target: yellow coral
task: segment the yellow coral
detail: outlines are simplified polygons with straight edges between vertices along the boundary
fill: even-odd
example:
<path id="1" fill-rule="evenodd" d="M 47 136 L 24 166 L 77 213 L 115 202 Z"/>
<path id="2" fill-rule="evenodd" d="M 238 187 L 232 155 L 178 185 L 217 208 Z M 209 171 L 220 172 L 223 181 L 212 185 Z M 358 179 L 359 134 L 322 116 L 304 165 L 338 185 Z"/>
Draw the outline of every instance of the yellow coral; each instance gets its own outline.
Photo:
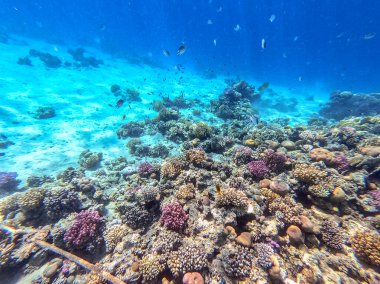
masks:
<path id="1" fill-rule="evenodd" d="M 42 188 L 34 188 L 27 191 L 23 194 L 22 195 L 19 200 L 19 206 L 22 211 L 27 212 L 29 211 L 38 209 L 41 205 L 45 196 L 46 190 Z"/>
<path id="2" fill-rule="evenodd" d="M 293 172 L 293 176 L 297 179 L 302 182 L 314 184 L 325 178 L 328 174 L 324 171 L 323 171 L 312 165 L 302 164 L 297 164 L 294 169 Z"/>
<path id="3" fill-rule="evenodd" d="M 190 183 L 191 184 L 188 184 L 182 185 L 176 193 L 175 195 L 177 199 L 189 200 L 193 198 L 194 198 L 194 185 Z"/>
<path id="4" fill-rule="evenodd" d="M 357 255 L 361 258 L 367 262 L 380 267 L 380 236 L 377 232 L 373 231 L 365 230 L 367 231 L 361 231 L 357 232 L 355 236 L 352 239 L 351 243 L 356 255 Z"/>
<path id="5" fill-rule="evenodd" d="M 219 206 L 226 206 L 243 207 L 247 207 L 249 202 L 248 198 L 244 192 L 234 189 L 235 188 L 220 189 L 218 194 L 218 186 L 217 189 L 216 201 Z"/>
<path id="6" fill-rule="evenodd" d="M 183 165 L 182 161 L 178 158 L 171 158 L 165 160 L 161 167 L 161 176 L 164 178 L 174 179 L 176 177 L 180 174 L 182 169 Z"/>

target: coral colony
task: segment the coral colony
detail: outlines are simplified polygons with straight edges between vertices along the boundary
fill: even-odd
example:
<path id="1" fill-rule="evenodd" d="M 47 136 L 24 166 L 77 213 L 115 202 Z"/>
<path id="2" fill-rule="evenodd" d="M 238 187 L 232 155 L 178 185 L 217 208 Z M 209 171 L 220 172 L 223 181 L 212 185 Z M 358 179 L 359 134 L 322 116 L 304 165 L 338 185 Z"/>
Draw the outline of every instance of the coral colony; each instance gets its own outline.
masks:
<path id="1" fill-rule="evenodd" d="M 213 100 L 205 102 L 188 99 L 182 95 L 175 97 L 162 97 L 152 102 L 153 117 L 139 120 L 122 117 L 111 134 L 122 150 L 129 155 L 111 158 L 106 147 L 101 150 L 83 149 L 75 165 L 50 176 L 30 175 L 22 184 L 17 172 L 0 171 L 0 231 L 0 273 L 17 272 L 31 283 L 315 283 L 380 283 L 380 249 L 380 181 L 379 108 L 350 108 L 349 104 L 358 105 L 362 98 L 347 92 L 335 92 L 322 108 L 319 115 L 302 125 L 289 125 L 287 119 L 258 120 L 259 109 L 252 108 L 262 100 L 262 93 L 270 83 L 264 83 L 258 90 L 247 82 L 230 80 L 227 87 Z M 66 63 L 54 55 L 32 49 L 27 57 L 19 59 L 18 64 L 33 68 L 33 64 L 43 64 L 48 69 L 71 68 L 99 68 L 104 61 L 85 55 L 85 49 L 69 49 L 72 60 Z M 118 102 L 109 107 L 120 109 L 139 106 L 145 99 L 141 90 L 127 86 L 112 84 L 106 94 Z M 56 120 L 61 113 L 50 106 L 40 106 L 31 116 L 38 123 Z M 8 154 L 17 143 L 1 135 L 2 151 Z M 376 103 L 379 95 L 368 94 L 367 99 Z M 351 110 L 369 116 L 353 118 Z"/>

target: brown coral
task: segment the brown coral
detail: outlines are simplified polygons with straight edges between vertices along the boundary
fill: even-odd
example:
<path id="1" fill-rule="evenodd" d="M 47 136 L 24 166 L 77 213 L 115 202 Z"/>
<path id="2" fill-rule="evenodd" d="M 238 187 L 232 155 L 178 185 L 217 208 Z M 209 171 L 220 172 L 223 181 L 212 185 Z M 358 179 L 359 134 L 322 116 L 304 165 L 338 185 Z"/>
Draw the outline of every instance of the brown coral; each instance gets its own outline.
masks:
<path id="1" fill-rule="evenodd" d="M 298 180 L 305 183 L 314 184 L 323 179 L 327 176 L 326 172 L 321 170 L 315 166 L 314 165 L 302 164 L 297 164 L 294 169 L 293 172 L 293 176 Z"/>
<path id="2" fill-rule="evenodd" d="M 192 148 L 194 149 L 187 150 L 185 154 L 187 160 L 189 161 L 195 165 L 201 165 L 207 158 L 206 152 L 202 149 L 198 148 Z"/>
<path id="3" fill-rule="evenodd" d="M 247 207 L 249 202 L 248 198 L 244 192 L 237 190 L 233 188 L 228 188 L 226 189 L 217 189 L 216 200 L 217 204 L 220 206 L 224 206 L 243 207 Z"/>
<path id="4" fill-rule="evenodd" d="M 287 196 L 287 197 L 275 199 L 272 203 L 269 204 L 269 209 L 270 213 L 274 214 L 279 220 L 279 221 L 283 222 L 287 225 L 300 225 L 301 223 L 300 218 L 299 218 L 302 213 L 302 209 L 292 198 Z"/>
<path id="5" fill-rule="evenodd" d="M 358 231 L 351 241 L 355 254 L 367 262 L 380 267 L 380 236 L 377 232 L 373 231 L 365 230 L 367 231 Z"/>
<path id="6" fill-rule="evenodd" d="M 179 190 L 177 191 L 175 195 L 177 199 L 182 200 L 188 200 L 193 199 L 195 195 L 194 194 L 194 189 L 195 189 L 193 184 L 192 183 L 188 183 L 190 184 L 187 184 L 180 186 Z"/>
<path id="7" fill-rule="evenodd" d="M 42 205 L 46 190 L 42 188 L 34 188 L 36 189 L 31 189 L 27 191 L 20 197 L 19 202 L 19 206 L 22 211 L 26 212 L 38 209 Z"/>
<path id="8" fill-rule="evenodd" d="M 173 179 L 177 177 L 181 172 L 183 167 L 183 163 L 182 162 L 179 158 L 175 157 L 175 158 L 166 159 L 162 165 L 161 168 L 161 176 L 164 178 Z"/>
<path id="9" fill-rule="evenodd" d="M 157 278 L 157 277 L 165 268 L 164 262 L 161 256 L 155 253 L 153 253 L 147 255 L 143 257 L 140 263 L 139 268 L 145 281 L 151 281 Z"/>
<path id="10" fill-rule="evenodd" d="M 117 224 L 107 229 L 104 235 L 105 245 L 106 243 L 106 248 L 108 252 L 113 251 L 116 246 L 122 239 L 125 235 L 127 231 L 127 226 L 123 224 Z"/>

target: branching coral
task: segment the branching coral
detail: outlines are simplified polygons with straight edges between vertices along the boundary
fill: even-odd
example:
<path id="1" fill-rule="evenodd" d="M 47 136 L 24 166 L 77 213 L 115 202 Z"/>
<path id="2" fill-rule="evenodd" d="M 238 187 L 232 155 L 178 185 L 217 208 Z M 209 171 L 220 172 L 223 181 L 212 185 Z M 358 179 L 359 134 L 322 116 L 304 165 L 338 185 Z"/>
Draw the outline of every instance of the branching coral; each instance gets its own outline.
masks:
<path id="1" fill-rule="evenodd" d="M 146 281 L 150 281 L 155 280 L 160 273 L 165 269 L 164 261 L 161 255 L 154 253 L 145 256 L 141 259 L 139 269 L 141 272 L 144 280 Z"/>
<path id="2" fill-rule="evenodd" d="M 195 197 L 194 191 L 195 189 L 193 184 L 191 183 L 188 184 L 182 185 L 178 190 L 175 195 L 177 199 L 184 200 L 189 200 Z"/>
<path id="3" fill-rule="evenodd" d="M 63 188 L 59 189 L 47 191 L 43 202 L 46 212 L 47 216 L 52 220 L 56 220 L 72 212 L 76 211 L 79 207 L 80 203 L 78 194 L 76 192 Z"/>
<path id="4" fill-rule="evenodd" d="M 369 263 L 380 267 L 380 236 L 377 232 L 373 231 L 366 230 L 364 231 L 358 231 L 355 236 L 351 239 L 351 243 L 356 255 L 364 260 Z"/>
<path id="5" fill-rule="evenodd" d="M 279 220 L 280 222 L 284 222 L 284 224 L 289 225 L 300 225 L 301 223 L 300 219 L 299 218 L 302 213 L 302 209 L 291 197 L 287 196 L 283 198 L 278 198 L 274 199 L 272 203 L 269 204 L 269 209 L 270 213 L 274 214 Z"/>
<path id="6" fill-rule="evenodd" d="M 269 168 L 266 165 L 264 161 L 260 160 L 256 161 L 252 161 L 247 164 L 247 168 L 248 170 L 254 178 L 260 179 L 265 177 L 269 172 Z"/>
<path id="7" fill-rule="evenodd" d="M 19 206 L 22 211 L 27 212 L 38 209 L 40 209 L 44 199 L 46 190 L 42 188 L 38 188 L 34 189 L 31 189 L 27 191 L 23 194 L 22 195 L 19 200 Z"/>
<path id="8" fill-rule="evenodd" d="M 344 244 L 346 240 L 346 236 L 344 230 L 338 226 L 339 225 L 335 222 L 330 220 L 325 220 L 322 225 L 321 234 L 322 232 L 322 240 L 329 246 L 333 248 L 338 250 L 342 250 L 343 248 L 343 244 Z"/>
<path id="9" fill-rule="evenodd" d="M 162 165 L 161 168 L 161 176 L 164 178 L 173 179 L 178 176 L 181 172 L 183 167 L 183 165 L 182 161 L 178 158 L 172 158 L 170 159 L 166 159 Z"/>
<path id="10" fill-rule="evenodd" d="M 169 268 L 173 275 L 178 276 L 180 272 L 183 274 L 189 272 L 197 271 L 201 271 L 207 267 L 207 254 L 205 253 L 205 249 L 201 247 L 194 244 L 189 243 L 184 245 L 180 247 L 178 251 L 175 251 L 170 254 L 167 263 Z"/>
<path id="11" fill-rule="evenodd" d="M 253 156 L 253 152 L 251 148 L 244 146 L 240 146 L 235 149 L 233 158 L 235 163 L 238 165 L 241 165 L 246 164 L 252 160 Z"/>
<path id="12" fill-rule="evenodd" d="M 97 211 L 82 211 L 77 214 L 74 222 L 67 230 L 64 235 L 64 240 L 74 245 L 76 248 L 80 249 L 84 247 L 94 238 L 99 234 L 103 220 Z"/>
<path id="13" fill-rule="evenodd" d="M 241 208 L 247 207 L 249 202 L 248 198 L 244 192 L 237 190 L 233 188 L 221 189 L 219 185 L 217 185 L 216 188 L 216 201 L 219 206 L 224 206 L 243 207 Z"/>
<path id="14" fill-rule="evenodd" d="M 264 153 L 263 160 L 270 171 L 276 172 L 280 172 L 284 170 L 285 164 L 286 163 L 288 159 L 286 155 L 284 154 L 278 153 L 274 151 L 271 148 Z"/>
<path id="15" fill-rule="evenodd" d="M 123 224 L 115 224 L 107 229 L 104 234 L 104 238 L 106 246 L 107 252 L 111 252 L 115 249 L 116 245 L 120 242 L 127 232 L 127 227 Z"/>
<path id="16" fill-rule="evenodd" d="M 259 243 L 254 245 L 255 251 L 257 255 L 257 258 L 258 262 L 263 268 L 268 269 L 273 265 L 271 258 L 274 253 L 274 251 L 270 244 L 263 243 Z"/>
<path id="17" fill-rule="evenodd" d="M 182 230 L 185 227 L 188 216 L 181 206 L 178 202 L 175 202 L 164 205 L 162 209 L 162 214 L 160 220 L 161 224 L 165 226 L 167 228 L 171 230 L 178 231 Z"/>
<path id="18" fill-rule="evenodd" d="M 193 138 L 204 139 L 209 138 L 212 132 L 212 131 L 211 127 L 207 124 L 202 122 L 195 124 L 190 128 L 190 134 Z"/>
<path id="19" fill-rule="evenodd" d="M 204 150 L 200 148 L 194 148 L 186 151 L 185 155 L 187 160 L 194 164 L 195 165 L 201 165 L 207 158 L 207 156 Z"/>
<path id="20" fill-rule="evenodd" d="M 221 256 L 222 256 L 222 262 L 224 269 L 228 276 L 235 278 L 243 278 L 248 277 L 251 271 L 254 257 L 254 250 L 238 245 L 235 246 L 227 247 L 223 249 Z"/>

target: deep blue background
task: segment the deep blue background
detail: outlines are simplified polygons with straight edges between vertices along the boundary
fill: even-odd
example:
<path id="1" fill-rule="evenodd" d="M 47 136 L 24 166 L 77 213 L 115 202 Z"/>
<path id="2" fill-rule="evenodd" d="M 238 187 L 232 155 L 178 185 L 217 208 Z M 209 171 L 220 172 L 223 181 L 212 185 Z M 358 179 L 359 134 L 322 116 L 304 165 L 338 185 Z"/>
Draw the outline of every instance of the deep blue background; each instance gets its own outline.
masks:
<path id="1" fill-rule="evenodd" d="M 43 39 L 53 43 L 63 43 L 71 45 L 92 45 L 117 55 L 133 55 L 146 56 L 151 53 L 151 58 L 169 66 L 178 63 L 201 72 L 208 70 L 232 76 L 238 75 L 250 78 L 293 86 L 299 84 L 321 84 L 329 88 L 359 91 L 380 91 L 380 1 L 374 0 L 304 0 L 246 0 L 236 1 L 144 0 L 123 1 L 119 0 L 63 0 L 59 1 L 45 0 L 34 1 L 24 0 L 1 0 L 0 19 L 1 29 L 14 33 Z M 175 51 L 182 40 L 188 47 L 187 53 L 181 58 L 175 57 Z M 172 51 L 172 56 L 168 59 L 161 54 L 164 48 Z M 363 35 L 376 32 L 376 37 L 370 40 L 364 40 Z M 261 38 L 266 38 L 268 48 L 261 50 Z M 269 20 L 270 15 L 275 13 L 276 19 L 272 24 Z M 233 29 L 238 23 L 242 29 L 237 32 Z M 218 7 L 222 7 L 222 11 L 217 14 Z M 213 21 L 212 25 L 207 24 L 208 19 Z M 215 38 L 217 42 L 217 47 L 212 43 Z M 303 82 L 298 82 L 301 75 Z"/>

